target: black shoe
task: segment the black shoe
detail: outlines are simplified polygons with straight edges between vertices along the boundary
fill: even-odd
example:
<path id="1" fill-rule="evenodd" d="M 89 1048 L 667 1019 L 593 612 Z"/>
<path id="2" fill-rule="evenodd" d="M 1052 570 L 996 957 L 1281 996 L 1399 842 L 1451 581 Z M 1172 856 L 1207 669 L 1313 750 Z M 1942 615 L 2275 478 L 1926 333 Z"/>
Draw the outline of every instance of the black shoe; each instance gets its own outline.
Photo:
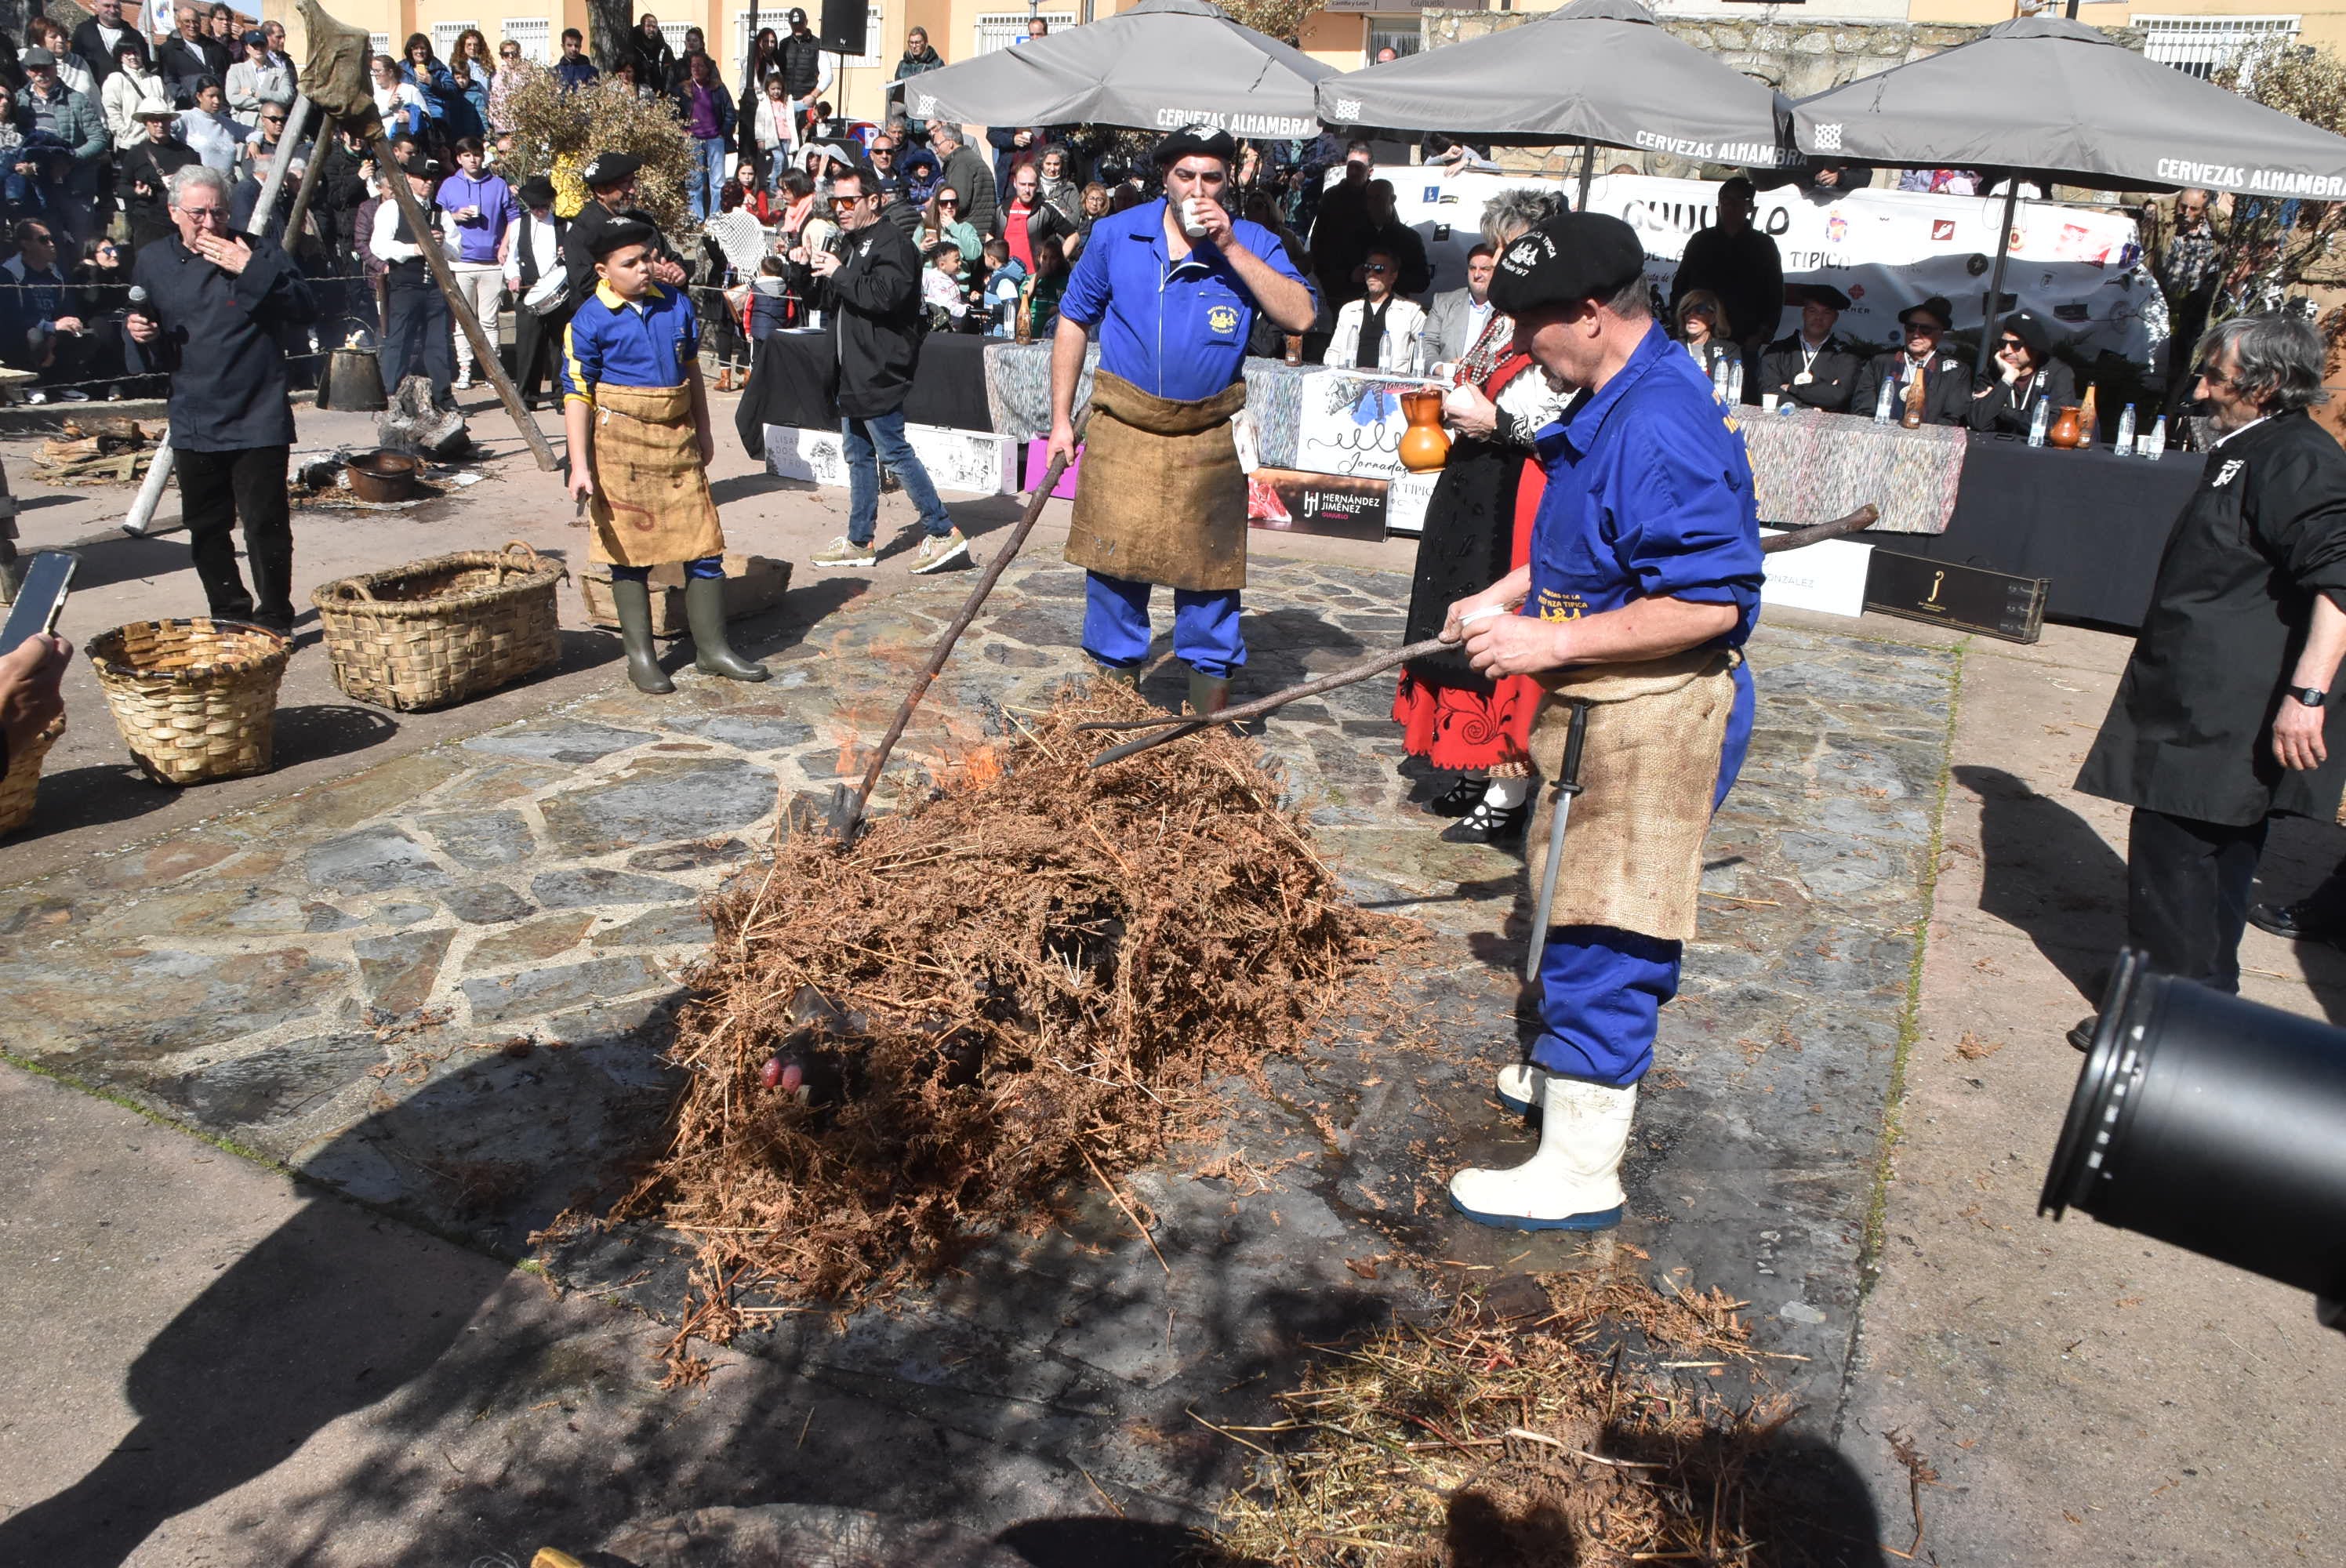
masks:
<path id="1" fill-rule="evenodd" d="M 2082 1053 L 2090 1051 L 2099 1019 L 2097 1014 L 2086 1016 L 2068 1030 L 2066 1036 L 2069 1044 L 2076 1050 Z"/>
<path id="2" fill-rule="evenodd" d="M 1493 808 L 1484 800 L 1480 800 L 1458 821 L 1443 830 L 1439 837 L 1444 841 L 1454 843 L 1511 843 L 1522 840 L 1532 810 L 1531 802 L 1510 808 Z"/>
<path id="3" fill-rule="evenodd" d="M 2286 940 L 2320 942 L 2335 947 L 2346 946 L 2346 932 L 2310 922 L 2308 919 L 2311 904 L 2310 900 L 2291 904 L 2259 903 L 2252 905 L 2248 911 L 2248 921 L 2260 930 Z"/>
<path id="4" fill-rule="evenodd" d="M 1482 799 L 1489 788 L 1488 779 L 1464 776 L 1459 779 L 1443 794 L 1427 802 L 1424 809 L 1431 814 L 1454 818 L 1467 816 Z"/>

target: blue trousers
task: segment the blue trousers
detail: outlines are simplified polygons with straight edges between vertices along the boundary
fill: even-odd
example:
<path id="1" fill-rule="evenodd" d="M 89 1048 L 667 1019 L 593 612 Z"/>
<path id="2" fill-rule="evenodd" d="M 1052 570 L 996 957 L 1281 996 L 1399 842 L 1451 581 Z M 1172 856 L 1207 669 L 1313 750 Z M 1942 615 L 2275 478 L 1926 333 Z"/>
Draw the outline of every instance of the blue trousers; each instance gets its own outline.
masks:
<path id="1" fill-rule="evenodd" d="M 722 556 L 713 555 L 696 559 L 685 563 L 687 577 L 694 579 L 721 578 L 725 575 Z M 614 564 L 609 568 L 613 580 L 647 581 L 653 566 L 634 566 Z"/>
<path id="2" fill-rule="evenodd" d="M 694 162 L 689 179 L 688 199 L 692 216 L 697 220 L 705 220 L 720 210 L 725 161 L 730 148 L 729 139 L 721 137 L 698 138 L 693 144 Z"/>
<path id="3" fill-rule="evenodd" d="M 900 410 L 861 419 L 842 416 L 843 455 L 849 469 L 850 507 L 848 539 L 859 545 L 870 545 L 876 532 L 880 463 L 884 463 L 895 474 L 915 506 L 924 529 L 931 536 L 943 537 L 954 526 L 923 465 L 904 436 L 904 415 Z"/>
<path id="4" fill-rule="evenodd" d="M 1096 662 L 1113 668 L 1128 668 L 1145 660 L 1153 640 L 1148 608 L 1153 585 L 1089 572 L 1086 585 L 1086 611 L 1081 643 Z M 1240 626 L 1240 596 L 1238 590 L 1174 590 L 1174 641 L 1177 654 L 1200 674 L 1221 678 L 1247 662 Z"/>
<path id="5" fill-rule="evenodd" d="M 1583 925 L 1552 929 L 1540 965 L 1540 1031 L 1532 1046 L 1531 1061 L 1552 1074 L 1617 1087 L 1636 1084 L 1651 1067 L 1660 1007 L 1676 996 L 1683 943 L 1611 927 Z M 1724 736 L 1714 797 L 1714 812 L 1731 789 L 1749 750 L 1756 696 L 1747 664 L 1734 671 L 1736 691 Z M 1530 847 L 1535 877 L 1544 869 L 1545 846 Z"/>

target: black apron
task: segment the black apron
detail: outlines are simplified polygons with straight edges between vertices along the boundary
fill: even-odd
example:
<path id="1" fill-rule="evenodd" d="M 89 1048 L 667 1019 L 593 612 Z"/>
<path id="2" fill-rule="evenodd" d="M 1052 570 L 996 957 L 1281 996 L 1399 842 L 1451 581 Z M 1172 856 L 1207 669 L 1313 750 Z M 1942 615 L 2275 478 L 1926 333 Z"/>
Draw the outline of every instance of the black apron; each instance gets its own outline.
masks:
<path id="1" fill-rule="evenodd" d="M 1451 605 L 1497 582 L 1510 572 L 1515 514 L 1525 452 L 1462 433 L 1454 441 L 1427 504 L 1416 560 L 1403 641 L 1410 644 L 1440 635 Z M 1405 668 L 1422 686 L 1468 690 L 1488 697 L 1495 688 L 1492 680 L 1474 671 L 1460 646 L 1407 661 Z"/>
<path id="2" fill-rule="evenodd" d="M 2168 537 L 2147 615 L 2106 720 L 2075 784 L 2081 792 L 2172 815 L 2230 826 L 2249 826 L 2275 812 L 2334 820 L 2346 774 L 2346 727 L 2336 701 L 2325 710 L 2326 763 L 2309 773 L 2283 769 L 2271 752 L 2271 724 L 2304 642 L 2316 590 L 2346 603 L 2346 450 L 2300 412 L 2276 416 L 2228 440 L 2208 455 L 2202 480 Z"/>

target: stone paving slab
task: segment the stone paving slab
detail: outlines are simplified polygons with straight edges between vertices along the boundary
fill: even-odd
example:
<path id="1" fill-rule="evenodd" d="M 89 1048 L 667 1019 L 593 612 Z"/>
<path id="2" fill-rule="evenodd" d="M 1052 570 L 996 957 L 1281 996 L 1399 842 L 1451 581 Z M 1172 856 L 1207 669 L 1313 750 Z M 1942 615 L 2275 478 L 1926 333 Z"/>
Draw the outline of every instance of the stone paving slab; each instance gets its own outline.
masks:
<path id="1" fill-rule="evenodd" d="M 872 1464 L 872 1505 L 918 1517 L 988 1488 L 893 1462 L 902 1420 L 916 1417 L 1005 1467 L 1072 1462 L 1174 1516 L 1193 1511 L 1229 1479 L 1229 1445 L 1201 1436 L 1188 1411 L 1243 1420 L 1308 1345 L 1424 1298 L 1423 1281 L 1390 1263 L 1403 1249 L 1494 1272 L 1608 1261 L 1749 1298 L 1767 1347 L 1811 1359 L 1782 1365 L 1821 1436 L 1838 1411 L 1945 756 L 1952 657 L 1938 650 L 1765 626 L 1751 648 L 1762 700 L 1749 762 L 1707 847 L 1705 928 L 1665 1027 L 1627 1170 L 1632 1220 L 1596 1244 L 1476 1230 L 1449 1217 L 1440 1183 L 1461 1161 L 1520 1158 L 1531 1144 L 1487 1099 L 1488 1074 L 1517 1051 L 1522 867 L 1513 853 L 1443 844 L 1412 802 L 1431 782 L 1400 756 L 1385 682 L 1358 685 L 1288 712 L 1263 738 L 1354 896 L 1424 920 L 1434 936 L 1400 983 L 1421 1026 L 1403 1039 L 1343 1030 L 1266 1073 L 1268 1094 L 1232 1089 L 1217 1145 L 1185 1149 L 1127 1183 L 1158 1214 L 1161 1266 L 1096 1193 L 1061 1230 L 982 1242 L 928 1297 L 839 1326 L 820 1316 L 781 1316 L 757 1348 L 869 1418 L 842 1423 L 834 1460 Z M 560 1209 L 607 1196 L 658 1124 L 676 1084 L 658 1054 L 687 964 L 707 937 L 695 903 L 773 834 L 787 808 L 857 772 L 969 579 L 946 577 L 872 606 L 851 602 L 766 656 L 777 678 L 758 687 L 684 677 L 670 698 L 616 690 L 0 894 L 0 983 L 16 1003 L 10 1052 L 262 1154 L 335 1189 L 510 1258 Z M 1013 569 L 907 737 L 882 802 L 914 792 L 1079 673 L 1080 575 L 1035 564 Z M 1250 591 L 1248 689 L 1267 690 L 1392 643 L 1408 585 L 1397 575 L 1259 560 Z M 663 1315 L 681 1298 L 683 1258 L 670 1237 L 642 1228 L 573 1244 L 549 1260 L 559 1278 Z M 1198 1178 L 1207 1156 L 1242 1152 L 1261 1181 Z M 1178 667 L 1150 695 L 1177 696 Z"/>

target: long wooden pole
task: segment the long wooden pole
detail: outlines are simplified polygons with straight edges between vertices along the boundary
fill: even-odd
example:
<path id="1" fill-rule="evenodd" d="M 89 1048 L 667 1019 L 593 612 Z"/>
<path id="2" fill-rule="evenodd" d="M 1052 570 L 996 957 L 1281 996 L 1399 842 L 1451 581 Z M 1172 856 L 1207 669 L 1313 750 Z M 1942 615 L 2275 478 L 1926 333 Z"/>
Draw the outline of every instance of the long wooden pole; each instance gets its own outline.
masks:
<path id="1" fill-rule="evenodd" d="M 371 142 L 379 176 L 388 187 L 416 240 L 424 260 L 473 347 L 475 355 L 544 471 L 553 472 L 560 463 L 503 366 L 495 343 L 490 341 L 459 288 L 423 209 L 408 184 L 406 175 L 396 161 L 390 141 L 377 122 Z"/>
<path id="2" fill-rule="evenodd" d="M 314 138 L 311 155 L 307 162 L 285 225 L 283 242 L 290 251 L 298 239 L 301 225 L 308 213 L 314 191 L 319 182 L 326 148 L 325 138 L 336 129 L 330 117 L 321 117 L 319 135 Z"/>
<path id="3" fill-rule="evenodd" d="M 1053 458 L 1014 531 L 987 565 L 960 612 L 937 642 L 927 663 L 915 680 L 866 769 L 859 787 L 851 794 L 842 783 L 835 791 L 830 824 L 842 842 L 852 842 L 870 797 L 892 753 L 930 685 L 947 661 L 958 639 L 974 617 L 1005 569 L 1021 548 L 1067 465 L 1065 454 Z"/>

